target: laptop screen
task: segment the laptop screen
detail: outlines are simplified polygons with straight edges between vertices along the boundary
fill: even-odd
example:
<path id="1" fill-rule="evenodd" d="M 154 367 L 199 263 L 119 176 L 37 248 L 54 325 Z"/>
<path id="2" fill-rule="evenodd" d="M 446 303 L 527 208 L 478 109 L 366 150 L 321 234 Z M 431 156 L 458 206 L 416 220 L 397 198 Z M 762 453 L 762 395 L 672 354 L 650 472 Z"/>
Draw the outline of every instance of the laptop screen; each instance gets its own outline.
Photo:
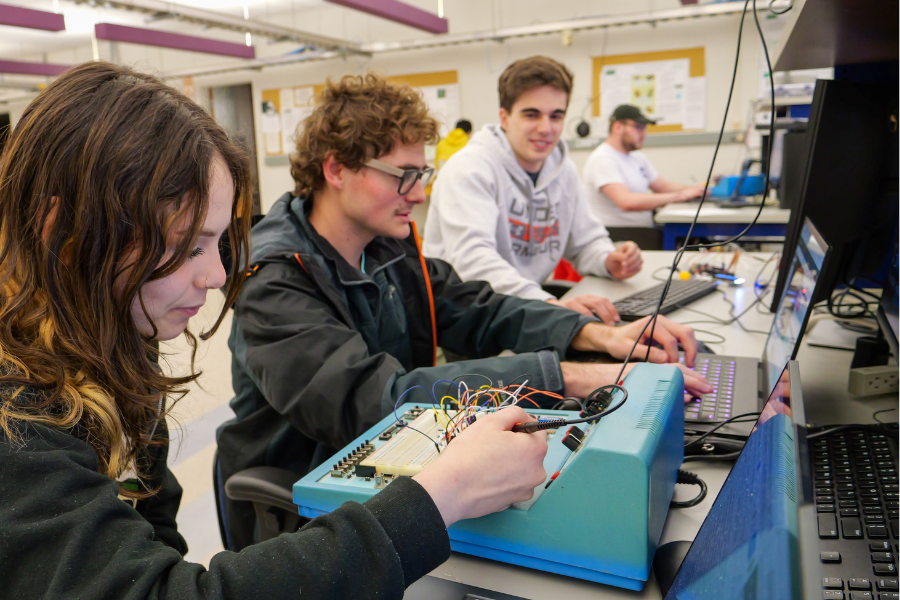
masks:
<path id="1" fill-rule="evenodd" d="M 810 310 L 810 302 L 827 253 L 828 247 L 809 219 L 805 219 L 800 238 L 789 266 L 790 272 L 765 345 L 764 358 L 767 380 L 767 390 L 773 390 L 786 362 L 796 358 L 797 346 L 808 319 Z"/>
<path id="2" fill-rule="evenodd" d="M 789 600 L 800 597 L 798 534 L 798 494 L 795 470 L 794 413 L 791 397 L 791 378 L 798 378 L 796 363 L 791 361 L 780 373 L 766 404 L 736 463 L 726 480 L 687 554 L 666 598 L 670 600 L 747 599 Z M 802 418 L 802 404 L 796 417 Z"/>

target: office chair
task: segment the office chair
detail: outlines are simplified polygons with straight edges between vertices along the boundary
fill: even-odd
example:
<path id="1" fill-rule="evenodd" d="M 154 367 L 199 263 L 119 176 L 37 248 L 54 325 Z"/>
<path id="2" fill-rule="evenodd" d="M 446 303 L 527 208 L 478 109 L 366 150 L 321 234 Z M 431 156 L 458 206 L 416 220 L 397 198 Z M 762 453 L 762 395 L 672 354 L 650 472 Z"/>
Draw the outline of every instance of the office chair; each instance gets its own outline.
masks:
<path id="1" fill-rule="evenodd" d="M 222 483 L 219 458 L 216 450 L 213 463 L 213 485 L 220 534 L 223 545 L 227 550 L 237 550 L 227 528 L 226 506 L 223 500 L 225 496 L 233 500 L 252 502 L 255 511 L 258 542 L 266 541 L 282 534 L 296 531 L 311 519 L 299 515 L 297 507 L 293 502 L 292 489 L 294 483 L 300 478 L 297 474 L 287 470 L 274 467 L 254 467 L 237 472 Z"/>
<path id="2" fill-rule="evenodd" d="M 565 294 L 575 285 L 575 282 L 566 280 L 548 280 L 541 284 L 543 290 L 553 295 L 556 299 L 560 299 Z"/>
<path id="3" fill-rule="evenodd" d="M 633 241 L 643 250 L 663 250 L 663 232 L 658 229 L 650 227 L 607 227 L 611 240 L 615 242 Z"/>

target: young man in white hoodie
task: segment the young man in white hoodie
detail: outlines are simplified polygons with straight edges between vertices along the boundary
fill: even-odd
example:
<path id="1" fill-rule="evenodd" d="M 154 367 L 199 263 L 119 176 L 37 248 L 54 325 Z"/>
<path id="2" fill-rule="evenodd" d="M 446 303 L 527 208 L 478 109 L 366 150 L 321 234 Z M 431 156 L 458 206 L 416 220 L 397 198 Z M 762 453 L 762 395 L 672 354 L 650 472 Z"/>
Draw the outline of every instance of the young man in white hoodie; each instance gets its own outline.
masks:
<path id="1" fill-rule="evenodd" d="M 426 223 L 423 254 L 448 261 L 464 280 L 486 280 L 499 293 L 559 304 L 588 315 L 594 314 L 610 325 L 620 318 L 609 300 L 587 294 L 560 302 L 540 287 L 562 258 L 571 261 L 580 273 L 624 279 L 639 272 L 642 262 L 639 248 L 632 241 L 615 248 L 603 224 L 591 215 L 575 164 L 569 159 L 567 145 L 560 139 L 572 86 L 572 75 L 562 64 L 541 55 L 513 62 L 499 79 L 500 124 L 487 125 L 445 164 L 433 189 Z"/>

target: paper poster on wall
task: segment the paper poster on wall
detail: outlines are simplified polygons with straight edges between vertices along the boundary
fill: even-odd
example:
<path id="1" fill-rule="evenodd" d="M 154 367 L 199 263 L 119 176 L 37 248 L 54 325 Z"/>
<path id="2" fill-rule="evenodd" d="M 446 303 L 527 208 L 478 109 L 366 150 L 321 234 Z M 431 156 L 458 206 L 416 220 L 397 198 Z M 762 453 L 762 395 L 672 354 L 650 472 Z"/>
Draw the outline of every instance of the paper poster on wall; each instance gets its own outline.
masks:
<path id="1" fill-rule="evenodd" d="M 275 154 L 280 153 L 281 147 L 281 119 L 274 102 L 267 100 L 262 103 L 262 112 L 261 127 L 265 140 L 265 150 L 266 154 Z"/>
<path id="2" fill-rule="evenodd" d="M 267 155 L 285 155 L 290 154 L 295 144 L 294 136 L 298 127 L 314 109 L 316 94 L 325 87 L 321 85 L 307 85 L 264 90 L 262 94 L 263 100 L 261 117 Z M 439 121 L 441 136 L 446 136 L 460 118 L 460 95 L 456 71 L 446 71 L 385 77 L 389 81 L 406 84 L 419 89 L 430 113 Z"/>
<path id="3" fill-rule="evenodd" d="M 447 85 L 425 86 L 420 88 L 424 100 L 428 107 L 430 112 L 440 123 L 440 134 L 443 138 L 453 129 L 456 123 L 460 118 L 459 93 L 458 84 L 451 84 Z"/>
<path id="4" fill-rule="evenodd" d="M 457 70 L 449 71 L 425 73 L 385 77 L 390 81 L 407 84 L 420 90 L 431 115 L 437 119 L 440 125 L 439 132 L 442 137 L 447 135 L 453 128 L 461 116 L 459 87 Z"/>
<path id="5" fill-rule="evenodd" d="M 594 59 L 594 113 L 603 123 L 607 122 L 614 109 L 621 104 L 630 104 L 636 106 L 649 117 L 657 121 L 656 125 L 649 128 L 651 132 L 701 129 L 705 128 L 705 78 L 703 62 L 703 47 L 681 51 L 671 51 L 600 57 Z"/>

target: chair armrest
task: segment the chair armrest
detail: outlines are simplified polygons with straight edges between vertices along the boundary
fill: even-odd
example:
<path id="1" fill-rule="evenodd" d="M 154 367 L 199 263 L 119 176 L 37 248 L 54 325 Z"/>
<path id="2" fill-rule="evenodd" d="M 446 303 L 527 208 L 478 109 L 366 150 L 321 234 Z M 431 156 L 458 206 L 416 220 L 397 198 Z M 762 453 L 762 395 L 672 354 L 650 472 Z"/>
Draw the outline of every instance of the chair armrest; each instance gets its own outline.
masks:
<path id="1" fill-rule="evenodd" d="M 549 293 L 559 299 L 568 292 L 571 288 L 575 286 L 575 282 L 564 280 L 550 280 L 544 282 L 541 287 L 544 291 Z"/>
<path id="2" fill-rule="evenodd" d="M 287 470 L 274 467 L 261 466 L 246 469 L 238 472 L 229 477 L 225 484 L 226 495 L 233 500 L 259 503 L 279 508 L 290 513 L 296 513 L 298 509 L 293 500 L 292 490 L 293 484 L 302 477 L 297 474 Z"/>

